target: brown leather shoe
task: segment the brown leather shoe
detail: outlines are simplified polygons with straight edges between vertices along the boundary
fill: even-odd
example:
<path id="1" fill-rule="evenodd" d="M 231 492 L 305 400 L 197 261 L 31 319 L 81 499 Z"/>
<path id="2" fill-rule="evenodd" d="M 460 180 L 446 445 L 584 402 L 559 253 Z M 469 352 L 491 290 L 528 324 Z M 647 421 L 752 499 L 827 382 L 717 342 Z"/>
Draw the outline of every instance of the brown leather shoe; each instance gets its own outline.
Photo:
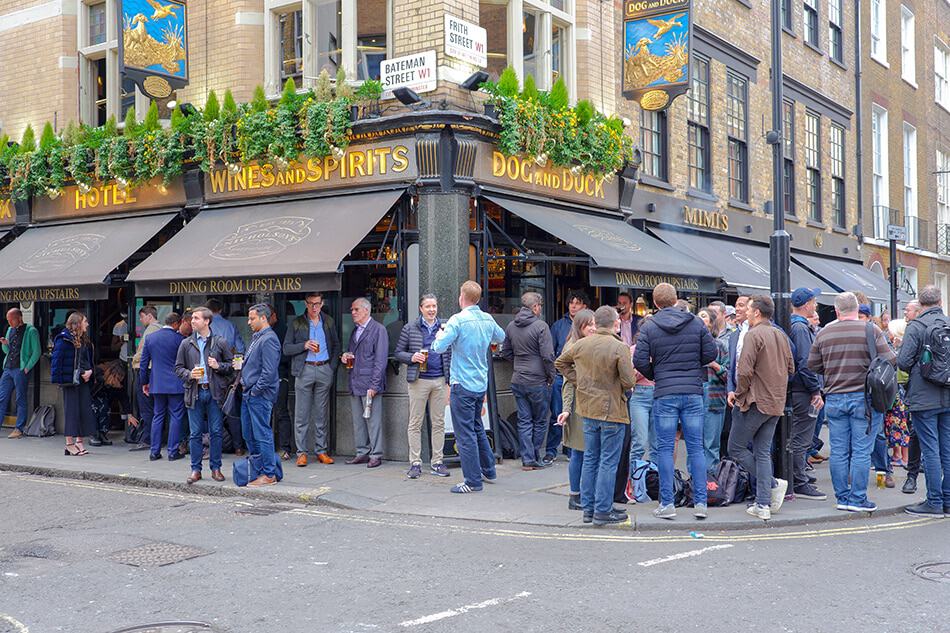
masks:
<path id="1" fill-rule="evenodd" d="M 24 435 L 19 429 L 15 429 L 8 435 L 8 439 L 16 439 L 20 438 Z"/>
<path id="2" fill-rule="evenodd" d="M 249 487 L 257 487 L 273 485 L 277 483 L 276 477 L 270 477 L 266 475 L 262 474 L 256 479 L 248 484 Z"/>
<path id="3" fill-rule="evenodd" d="M 212 479 L 216 481 L 221 482 L 225 481 L 225 477 L 219 468 L 215 470 L 212 470 L 211 475 Z"/>
<path id="4" fill-rule="evenodd" d="M 193 484 L 202 479 L 201 471 L 194 471 L 187 477 L 187 484 Z"/>
<path id="5" fill-rule="evenodd" d="M 367 463 L 371 460 L 368 455 L 358 455 L 349 460 L 346 460 L 345 464 L 351 464 L 349 465 L 358 464 L 362 464 Z"/>
<path id="6" fill-rule="evenodd" d="M 296 465 L 299 467 L 306 467 L 308 462 L 306 453 L 302 453 L 297 456 Z"/>
<path id="7" fill-rule="evenodd" d="M 324 453 L 319 453 L 317 456 L 317 460 L 322 464 L 333 464 L 334 460 L 328 454 Z"/>
<path id="8" fill-rule="evenodd" d="M 376 468 L 382 465 L 382 459 L 378 457 L 373 457 L 375 458 L 371 458 L 367 464 L 367 468 Z"/>
<path id="9" fill-rule="evenodd" d="M 235 456 L 240 457 L 245 455 L 246 454 L 244 449 L 236 449 L 234 453 Z"/>

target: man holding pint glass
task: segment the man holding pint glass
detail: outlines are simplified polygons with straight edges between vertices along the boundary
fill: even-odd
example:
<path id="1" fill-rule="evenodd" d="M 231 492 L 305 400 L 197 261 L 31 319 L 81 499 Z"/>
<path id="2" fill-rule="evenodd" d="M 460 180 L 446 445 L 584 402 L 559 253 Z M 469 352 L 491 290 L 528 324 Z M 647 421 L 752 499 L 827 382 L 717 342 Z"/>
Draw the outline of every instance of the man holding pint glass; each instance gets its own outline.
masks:
<path id="1" fill-rule="evenodd" d="M 295 438 L 297 449 L 297 466 L 306 467 L 308 451 L 322 464 L 333 464 L 334 460 L 328 454 L 329 403 L 336 370 L 339 364 L 340 344 L 333 318 L 321 311 L 324 305 L 322 293 L 310 293 L 305 297 L 306 313 L 296 318 L 288 329 L 283 342 L 283 354 L 292 358 L 291 373 L 295 379 L 295 401 L 294 416 Z"/>
<path id="2" fill-rule="evenodd" d="M 407 474 L 408 478 L 415 479 L 421 477 L 421 437 L 427 404 L 431 425 L 431 446 L 430 473 L 435 476 L 448 477 L 449 473 L 443 462 L 445 409 L 448 399 L 447 385 L 451 360 L 451 349 L 441 354 L 431 351 L 430 347 L 443 324 L 437 316 L 438 306 L 435 294 L 423 294 L 420 300 L 420 318 L 406 324 L 402 329 L 395 350 L 396 359 L 407 365 L 406 379 L 408 383 L 409 403 L 409 415 L 408 434 L 410 468 Z"/>
<path id="3" fill-rule="evenodd" d="M 220 482 L 226 480 L 222 472 L 222 443 L 223 413 L 219 405 L 225 399 L 232 372 L 232 356 L 231 347 L 225 339 L 211 333 L 212 311 L 205 307 L 199 307 L 192 310 L 191 323 L 194 332 L 180 343 L 176 358 L 175 372 L 185 385 L 184 400 L 189 422 L 189 450 L 191 461 L 191 473 L 187 479 L 189 485 L 201 480 L 203 446 L 202 433 L 210 433 L 210 465 L 212 479 Z"/>

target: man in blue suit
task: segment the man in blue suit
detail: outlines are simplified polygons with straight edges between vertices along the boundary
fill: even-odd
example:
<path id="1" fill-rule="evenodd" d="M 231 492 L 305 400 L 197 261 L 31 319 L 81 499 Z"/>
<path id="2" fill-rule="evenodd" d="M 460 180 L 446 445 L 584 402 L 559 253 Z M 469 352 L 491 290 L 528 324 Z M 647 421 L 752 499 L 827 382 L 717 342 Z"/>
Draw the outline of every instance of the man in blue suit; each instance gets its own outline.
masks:
<path id="1" fill-rule="evenodd" d="M 168 437 L 168 457 L 171 462 L 183 457 L 178 451 L 185 415 L 184 398 L 184 385 L 176 373 L 175 366 L 178 349 L 184 339 L 177 330 L 180 323 L 180 316 L 174 312 L 166 317 L 164 327 L 147 338 L 143 347 L 142 360 L 140 370 L 140 382 L 144 395 L 153 397 L 154 405 L 154 415 L 151 427 L 150 461 L 161 459 L 161 447 L 165 419 L 170 415 L 170 421 Z"/>

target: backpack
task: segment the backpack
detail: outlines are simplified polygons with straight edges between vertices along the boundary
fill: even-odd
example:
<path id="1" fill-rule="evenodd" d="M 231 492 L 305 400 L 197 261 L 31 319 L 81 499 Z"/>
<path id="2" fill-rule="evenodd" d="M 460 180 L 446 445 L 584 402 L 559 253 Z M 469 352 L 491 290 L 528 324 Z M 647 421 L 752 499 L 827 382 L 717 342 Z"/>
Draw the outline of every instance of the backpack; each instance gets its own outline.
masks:
<path id="1" fill-rule="evenodd" d="M 247 486 L 249 482 L 253 481 L 261 475 L 261 459 L 259 455 L 250 455 L 242 459 L 236 459 L 232 465 L 232 479 L 236 486 L 242 487 Z M 281 481 L 283 477 L 282 465 L 280 458 L 275 458 L 275 475 L 277 481 Z"/>
<path id="2" fill-rule="evenodd" d="M 638 459 L 634 461 L 633 469 L 630 474 L 630 484 L 629 497 L 639 503 L 643 503 L 648 502 L 651 498 L 648 492 L 647 475 L 651 472 L 657 473 L 657 467 L 655 463 L 648 461 Z"/>
<path id="3" fill-rule="evenodd" d="M 712 475 L 707 473 L 706 483 L 707 495 L 707 506 L 712 507 L 720 507 L 730 505 L 725 496 L 723 488 L 721 488 L 716 478 Z M 692 484 L 692 478 L 686 490 L 687 501 L 686 505 L 692 507 L 694 504 L 694 500 Z"/>
<path id="4" fill-rule="evenodd" d="M 871 359 L 865 380 L 865 391 L 866 415 L 870 423 L 872 409 L 880 413 L 885 413 L 892 408 L 897 394 L 897 378 L 895 366 L 878 356 L 875 338 L 874 325 L 869 322 L 866 326 L 866 335 L 868 350 Z"/>
<path id="5" fill-rule="evenodd" d="M 724 501 L 723 505 L 727 505 L 743 501 L 745 497 L 748 486 L 748 475 L 744 473 L 742 468 L 736 461 L 729 459 L 722 459 L 720 463 L 715 476 L 715 480 L 717 484 L 718 490 Z"/>
<path id="6" fill-rule="evenodd" d="M 674 470 L 673 487 L 674 498 L 673 503 L 675 507 L 681 507 L 687 505 L 691 500 L 691 491 L 690 482 L 684 478 L 680 470 Z M 648 497 L 653 500 L 659 500 L 659 475 L 658 471 L 655 467 L 646 469 L 645 484 Z"/>
<path id="7" fill-rule="evenodd" d="M 519 443 L 519 436 L 517 430 L 517 412 L 514 412 L 507 420 L 499 416 L 497 419 L 498 429 L 502 455 L 502 459 L 514 459 L 518 457 L 520 448 Z"/>
<path id="8" fill-rule="evenodd" d="M 923 378 L 935 384 L 945 388 L 950 387 L 950 326 L 945 319 L 940 319 L 927 327 L 924 339 L 923 349 L 919 364 L 920 373 Z"/>
<path id="9" fill-rule="evenodd" d="M 40 437 L 46 437 L 55 435 L 55 409 L 50 405 L 41 405 L 32 414 L 25 427 L 23 432 L 25 436 Z"/>

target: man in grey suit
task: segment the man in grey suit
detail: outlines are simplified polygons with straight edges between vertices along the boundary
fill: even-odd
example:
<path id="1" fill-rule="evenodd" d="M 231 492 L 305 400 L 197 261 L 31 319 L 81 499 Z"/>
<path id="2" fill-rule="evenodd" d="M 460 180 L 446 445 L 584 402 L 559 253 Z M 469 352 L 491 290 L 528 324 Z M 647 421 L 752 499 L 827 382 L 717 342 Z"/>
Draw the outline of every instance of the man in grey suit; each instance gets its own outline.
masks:
<path id="1" fill-rule="evenodd" d="M 340 358 L 349 371 L 348 383 L 351 396 L 351 408 L 356 454 L 347 464 L 359 464 L 366 463 L 368 468 L 376 468 L 382 464 L 383 447 L 382 410 L 383 404 L 379 397 L 386 389 L 386 373 L 389 344 L 387 331 L 381 324 L 371 318 L 371 304 L 366 298 L 358 298 L 351 303 L 350 313 L 354 323 L 354 329 L 350 337 L 347 350 Z M 363 417 L 367 406 L 371 409 L 369 417 Z"/>
<path id="2" fill-rule="evenodd" d="M 339 364 L 340 343 L 332 318 L 322 313 L 323 297 L 321 293 L 310 293 L 305 297 L 306 313 L 296 318 L 288 328 L 283 343 L 283 354 L 292 358 L 291 373 L 295 379 L 295 401 L 294 420 L 298 467 L 306 467 L 308 450 L 315 454 L 318 461 L 323 464 L 332 464 L 333 460 L 327 453 L 328 444 L 329 404 L 336 370 Z"/>

